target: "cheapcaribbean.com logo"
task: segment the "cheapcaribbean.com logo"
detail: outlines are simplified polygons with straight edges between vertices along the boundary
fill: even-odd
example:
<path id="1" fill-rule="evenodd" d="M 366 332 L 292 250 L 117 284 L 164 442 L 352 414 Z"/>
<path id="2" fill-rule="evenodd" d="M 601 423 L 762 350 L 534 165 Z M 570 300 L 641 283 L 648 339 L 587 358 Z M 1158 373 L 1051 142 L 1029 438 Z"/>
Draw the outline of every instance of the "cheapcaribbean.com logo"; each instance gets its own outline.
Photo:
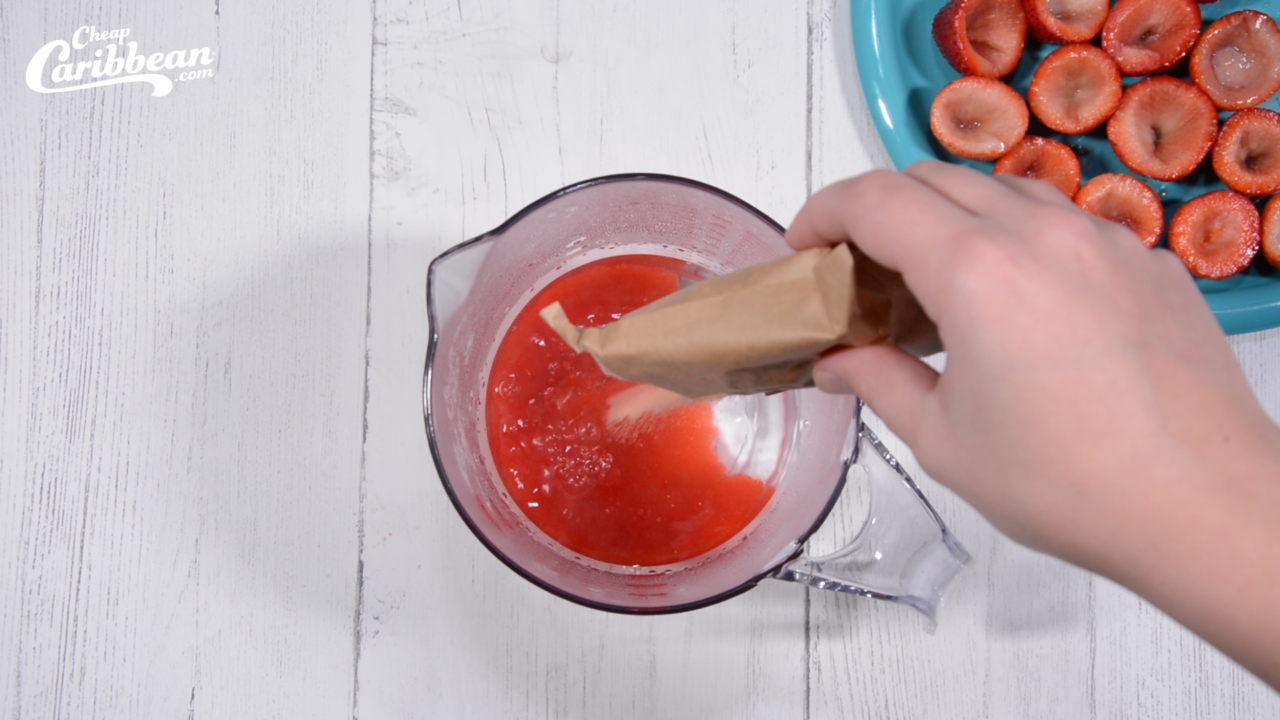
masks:
<path id="1" fill-rule="evenodd" d="M 213 77 L 214 68 L 185 69 L 211 65 L 215 59 L 215 53 L 208 47 L 185 51 L 159 52 L 149 55 L 139 53 L 137 41 L 124 42 L 131 32 L 129 28 L 98 32 L 95 26 L 81 26 L 69 40 L 52 40 L 37 51 L 28 65 L 25 78 L 28 87 L 39 93 L 58 93 L 131 82 L 147 82 L 152 84 L 154 97 L 166 96 L 172 90 L 174 80 L 183 81 Z M 52 87 L 44 86 L 42 79 L 52 57 L 56 60 L 50 75 Z M 72 58 L 72 48 L 86 51 L 81 58 Z M 160 71 L 182 70 L 173 78 Z M 106 78 L 84 82 L 88 78 Z M 56 86 L 61 83 L 76 83 L 68 85 Z"/>

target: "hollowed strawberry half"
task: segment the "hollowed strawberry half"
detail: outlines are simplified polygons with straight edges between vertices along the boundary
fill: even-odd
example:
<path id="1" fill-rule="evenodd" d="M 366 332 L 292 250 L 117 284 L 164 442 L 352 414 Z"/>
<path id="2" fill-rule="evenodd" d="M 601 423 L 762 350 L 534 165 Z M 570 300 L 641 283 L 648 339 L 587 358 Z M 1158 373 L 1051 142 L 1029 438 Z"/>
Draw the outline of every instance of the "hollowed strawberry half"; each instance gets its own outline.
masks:
<path id="1" fill-rule="evenodd" d="M 1247 267 L 1259 250 L 1260 242 L 1260 216 L 1252 201 L 1240 194 L 1230 190 L 1219 190 L 1202 195 L 1184 203 L 1175 214 L 1170 224 L 1168 237 L 1169 247 L 1180 257 L 1195 276 L 1207 279 L 1221 279 L 1232 276 Z"/>
<path id="2" fill-rule="evenodd" d="M 1074 200 L 1077 205 L 1091 214 L 1103 219 L 1123 225 L 1135 233 L 1146 247 L 1155 247 L 1163 230 L 1163 209 L 1158 197 L 1152 188 L 1144 182 L 1132 176 L 1121 173 L 1107 173 L 1095 177 L 1087 182 L 1077 193 Z"/>
<path id="3" fill-rule="evenodd" d="M 1030 34 L 1039 41 L 1057 44 L 1082 43 L 1090 40 L 1099 33 L 1107 17 L 1110 6 L 1109 0 L 1022 0 Z"/>
<path id="4" fill-rule="evenodd" d="M 1272 18 L 1263 13 L 1252 10 L 1241 10 L 1227 15 L 1214 22 L 1204 31 L 1191 54 L 1190 69 L 1193 80 L 1221 109 L 1238 110 L 1257 106 L 1280 89 L 1280 29 Z"/>
<path id="5" fill-rule="evenodd" d="M 1092 45 L 1078 43 L 1063 46 L 1049 54 L 1036 70 L 1030 83 L 1028 99 L 1031 110 L 1047 127 L 1060 132 L 1075 134 L 1092 130 L 1112 115 L 1118 106 L 1122 95 L 1122 79 L 1119 69 L 1107 53 Z"/>
<path id="6" fill-rule="evenodd" d="M 947 150 L 960 157 L 973 160 L 992 160 L 1004 154 L 1024 137 L 1029 121 L 1029 113 L 1025 102 L 1017 92 L 1000 81 L 982 77 L 964 77 L 951 82 L 940 91 L 933 101 L 930 114 L 930 125 L 934 135 Z"/>
<path id="7" fill-rule="evenodd" d="M 1021 0 L 951 0 L 935 16 L 932 29 L 934 41 L 948 62 L 961 74 L 995 78 L 1008 74 L 1017 66 L 1024 46 L 1027 30 L 1027 23 Z"/>
<path id="8" fill-rule="evenodd" d="M 1183 178 L 1198 166 L 1212 147 L 1217 131 L 1217 110 L 1212 101 L 1194 84 L 1166 76 L 1154 76 L 1131 85 L 1123 93 L 1119 107 L 1108 121 L 1106 131 L 1115 154 L 1128 167 L 1136 172 L 1160 180 L 1169 181 Z"/>
<path id="9" fill-rule="evenodd" d="M 1243 194 L 1257 196 L 1267 195 L 1280 191 L 1280 113 L 1260 108 L 1251 108 L 1235 113 L 1223 125 L 1213 149 L 1212 162 L 1214 170 L 1227 186 Z"/>
<path id="10" fill-rule="evenodd" d="M 1081 172 L 1079 162 L 1074 153 L 1067 145 L 1053 139 L 1035 136 L 1026 136 L 995 163 L 994 174 L 1006 174 L 1046 181 L 1059 189 L 1069 198 L 1073 198 L 1080 186 Z"/>
<path id="11" fill-rule="evenodd" d="M 1280 269 L 1280 195 L 1277 195 L 1267 202 L 1262 218 L 1262 233 L 1261 246 L 1264 256 L 1270 264 Z"/>
<path id="12" fill-rule="evenodd" d="M 1111 9 L 1101 32 L 1102 46 L 1112 57 L 1125 75 L 1147 75 L 1170 68 L 1185 56 L 1193 47 L 1201 31 L 1201 15 L 1198 5 L 1192 0 L 1118 0 Z"/>

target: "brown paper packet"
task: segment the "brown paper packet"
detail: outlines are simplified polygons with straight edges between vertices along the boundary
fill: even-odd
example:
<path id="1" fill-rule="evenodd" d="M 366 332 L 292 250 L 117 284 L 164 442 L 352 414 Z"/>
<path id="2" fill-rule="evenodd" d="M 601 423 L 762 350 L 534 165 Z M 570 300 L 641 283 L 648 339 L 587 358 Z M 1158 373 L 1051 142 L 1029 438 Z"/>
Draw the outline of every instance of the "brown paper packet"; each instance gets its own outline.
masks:
<path id="1" fill-rule="evenodd" d="M 942 349 L 936 330 L 898 274 L 876 263 L 849 244 L 811 249 L 694 284 L 600 327 L 574 327 L 557 302 L 542 309 L 540 315 L 576 352 L 590 352 L 608 375 L 661 387 L 691 398 L 722 394 L 749 394 L 812 386 L 812 366 L 825 351 L 841 346 L 894 344 L 921 357 Z"/>

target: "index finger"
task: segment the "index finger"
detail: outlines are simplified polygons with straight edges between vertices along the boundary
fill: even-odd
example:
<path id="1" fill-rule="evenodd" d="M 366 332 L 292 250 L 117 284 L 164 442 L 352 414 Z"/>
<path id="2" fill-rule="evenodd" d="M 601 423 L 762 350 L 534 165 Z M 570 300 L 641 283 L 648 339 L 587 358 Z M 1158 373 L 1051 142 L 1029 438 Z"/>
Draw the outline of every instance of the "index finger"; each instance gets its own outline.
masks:
<path id="1" fill-rule="evenodd" d="M 907 284 L 928 309 L 931 305 L 928 296 L 931 287 L 940 286 L 928 280 L 945 272 L 959 232 L 973 229 L 981 222 L 977 215 L 948 198 L 929 185 L 903 173 L 879 170 L 871 172 L 830 185 L 812 196 L 801 209 L 785 235 L 788 244 L 796 250 L 851 242 L 877 262 L 902 274 Z"/>

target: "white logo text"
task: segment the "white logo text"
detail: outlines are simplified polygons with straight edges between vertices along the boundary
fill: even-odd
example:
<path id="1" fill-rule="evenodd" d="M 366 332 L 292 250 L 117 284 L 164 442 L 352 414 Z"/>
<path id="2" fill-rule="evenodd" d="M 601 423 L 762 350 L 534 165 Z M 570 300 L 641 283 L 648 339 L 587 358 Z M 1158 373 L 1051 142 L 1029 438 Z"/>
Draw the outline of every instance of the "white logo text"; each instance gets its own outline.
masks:
<path id="1" fill-rule="evenodd" d="M 159 97 L 169 94 L 173 87 L 173 79 L 163 71 L 184 70 L 175 77 L 179 81 L 213 77 L 213 68 L 188 70 L 184 69 L 212 65 L 216 54 L 208 47 L 147 55 L 139 53 L 137 41 L 124 42 L 132 31 L 128 28 L 98 32 L 96 26 L 83 26 L 76 30 L 70 40 L 53 40 L 39 49 L 28 64 L 25 78 L 28 87 L 39 93 L 58 93 L 131 82 L 147 82 L 153 86 L 152 96 Z M 72 49 L 82 50 L 98 44 L 92 52 L 91 58 L 72 60 Z M 52 87 L 43 85 L 42 78 L 52 57 L 55 61 L 50 76 Z M 84 82 L 86 75 L 97 80 Z"/>

